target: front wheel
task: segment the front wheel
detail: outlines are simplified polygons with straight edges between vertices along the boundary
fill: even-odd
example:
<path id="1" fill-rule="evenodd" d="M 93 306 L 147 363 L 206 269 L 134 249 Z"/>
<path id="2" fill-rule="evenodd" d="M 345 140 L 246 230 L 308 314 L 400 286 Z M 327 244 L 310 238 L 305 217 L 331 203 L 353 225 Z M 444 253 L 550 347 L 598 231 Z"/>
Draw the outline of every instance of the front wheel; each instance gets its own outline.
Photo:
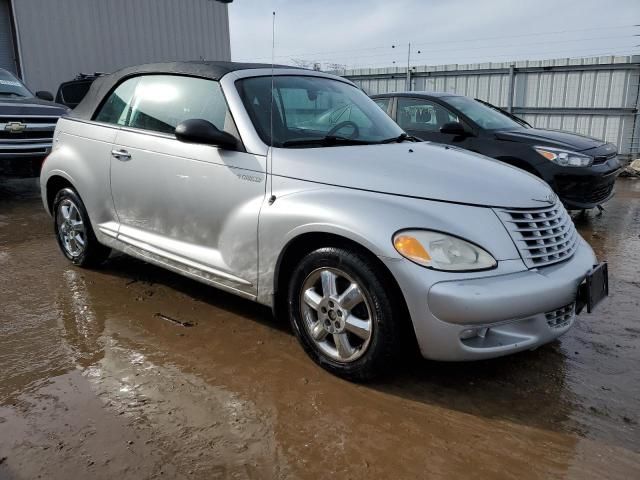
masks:
<path id="1" fill-rule="evenodd" d="M 363 254 L 342 248 L 329 247 L 315 250 L 304 257 L 294 271 L 289 285 L 288 298 L 289 314 L 294 332 L 305 350 L 315 362 L 333 374 L 355 381 L 364 381 L 372 379 L 390 368 L 398 350 L 399 327 L 394 316 L 397 310 L 391 288 L 385 284 L 385 276 L 381 269 Z"/>
<path id="2" fill-rule="evenodd" d="M 54 227 L 59 247 L 65 256 L 76 265 L 84 267 L 96 266 L 106 260 L 110 253 L 110 249 L 98 242 L 92 229 L 86 209 L 78 194 L 72 188 L 65 188 L 58 192 L 54 200 Z"/>

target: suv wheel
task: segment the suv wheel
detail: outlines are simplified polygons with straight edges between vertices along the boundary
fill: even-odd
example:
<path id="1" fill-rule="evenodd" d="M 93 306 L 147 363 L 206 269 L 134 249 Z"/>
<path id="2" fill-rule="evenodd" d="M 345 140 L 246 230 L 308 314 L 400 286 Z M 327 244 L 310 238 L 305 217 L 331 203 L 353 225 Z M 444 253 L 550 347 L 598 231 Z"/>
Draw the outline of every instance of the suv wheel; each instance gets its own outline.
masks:
<path id="1" fill-rule="evenodd" d="M 59 247 L 67 258 L 76 265 L 86 267 L 98 265 L 106 260 L 111 250 L 98 242 L 92 229 L 87 212 L 81 199 L 73 189 L 66 188 L 59 191 L 54 200 L 54 227 Z"/>
<path id="2" fill-rule="evenodd" d="M 288 296 L 289 314 L 295 334 L 306 351 L 316 363 L 335 374 L 354 381 L 367 381 L 389 369 L 398 349 L 399 329 L 394 319 L 394 299 L 389 297 L 390 289 L 383 286 L 384 275 L 366 256 L 341 248 L 328 247 L 319 249 L 305 256 L 294 271 L 290 282 Z"/>

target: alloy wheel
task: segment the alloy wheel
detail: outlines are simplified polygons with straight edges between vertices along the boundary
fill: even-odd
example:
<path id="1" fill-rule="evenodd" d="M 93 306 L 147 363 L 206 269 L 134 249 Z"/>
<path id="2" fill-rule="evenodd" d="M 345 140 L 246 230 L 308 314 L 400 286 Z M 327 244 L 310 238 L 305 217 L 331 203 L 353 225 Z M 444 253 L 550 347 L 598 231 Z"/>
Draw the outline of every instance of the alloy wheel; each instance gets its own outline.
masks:
<path id="1" fill-rule="evenodd" d="M 59 237 L 66 252 L 73 257 L 78 257 L 85 251 L 87 239 L 85 226 L 78 208 L 73 201 L 67 198 L 61 201 L 58 206 L 57 219 L 57 228 Z"/>
<path id="2" fill-rule="evenodd" d="M 300 294 L 301 314 L 309 337 L 322 352 L 333 360 L 343 363 L 353 362 L 365 353 L 372 337 L 374 323 L 369 295 L 363 287 L 346 273 L 336 268 L 319 268 L 310 273 L 304 282 Z"/>

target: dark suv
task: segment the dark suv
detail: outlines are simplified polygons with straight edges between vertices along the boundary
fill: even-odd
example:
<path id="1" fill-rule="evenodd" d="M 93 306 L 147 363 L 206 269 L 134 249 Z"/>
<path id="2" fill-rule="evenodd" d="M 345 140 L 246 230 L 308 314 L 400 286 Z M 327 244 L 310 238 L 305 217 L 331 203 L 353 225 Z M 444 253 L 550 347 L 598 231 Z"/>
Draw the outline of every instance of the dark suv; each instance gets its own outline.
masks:
<path id="1" fill-rule="evenodd" d="M 467 97 L 448 93 L 407 92 L 378 95 L 371 97 L 384 110 L 409 134 L 423 140 L 432 141 L 456 146 L 488 156 L 525 170 L 544 179 L 553 189 L 569 209 L 589 209 L 600 205 L 613 197 L 615 180 L 622 166 L 618 158 L 616 146 L 591 137 L 562 131 L 533 128 L 524 121 L 487 103 Z"/>
<path id="2" fill-rule="evenodd" d="M 14 76 L 6 70 L 0 69 L 0 176 L 25 177 L 39 177 L 42 162 L 51 150 L 53 135 L 58 118 L 69 111 L 66 107 L 54 103 L 52 94 L 48 92 L 37 92 L 35 96 Z"/>

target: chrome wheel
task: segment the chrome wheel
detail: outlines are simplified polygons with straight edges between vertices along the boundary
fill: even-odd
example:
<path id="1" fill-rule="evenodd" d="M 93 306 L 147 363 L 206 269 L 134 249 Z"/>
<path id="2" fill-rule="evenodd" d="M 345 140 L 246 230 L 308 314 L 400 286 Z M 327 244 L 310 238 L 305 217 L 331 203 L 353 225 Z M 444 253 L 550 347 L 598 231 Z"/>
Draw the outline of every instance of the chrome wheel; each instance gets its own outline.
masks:
<path id="1" fill-rule="evenodd" d="M 372 311 L 368 293 L 346 273 L 334 268 L 320 268 L 311 272 L 305 280 L 300 295 L 301 313 L 307 333 L 319 349 L 330 358 L 339 362 L 353 362 L 365 353 L 372 337 L 373 329 Z"/>
<path id="2" fill-rule="evenodd" d="M 59 203 L 56 217 L 58 234 L 63 247 L 68 254 L 73 257 L 78 257 L 85 251 L 87 239 L 85 226 L 77 206 L 70 199 L 66 198 Z"/>

